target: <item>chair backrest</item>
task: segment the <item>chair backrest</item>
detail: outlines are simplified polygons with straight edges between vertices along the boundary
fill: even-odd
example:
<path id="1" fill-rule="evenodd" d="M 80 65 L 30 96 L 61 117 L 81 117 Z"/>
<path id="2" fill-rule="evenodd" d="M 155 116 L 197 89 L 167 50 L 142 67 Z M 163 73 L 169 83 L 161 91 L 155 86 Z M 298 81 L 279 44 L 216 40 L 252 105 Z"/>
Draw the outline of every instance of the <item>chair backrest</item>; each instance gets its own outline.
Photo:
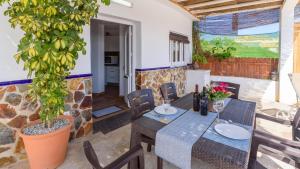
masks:
<path id="1" fill-rule="evenodd" d="M 91 165 L 92 165 L 93 169 L 103 169 L 100 164 L 96 154 L 90 142 L 89 141 L 85 141 L 83 145 L 84 149 L 84 150 L 86 157 Z"/>
<path id="2" fill-rule="evenodd" d="M 145 168 L 144 159 L 143 149 L 141 145 L 139 144 L 133 147 L 127 152 L 117 159 L 105 167 L 103 168 L 100 165 L 96 154 L 90 142 L 89 141 L 85 141 L 83 145 L 85 154 L 88 160 L 94 169 L 120 169 L 130 162 L 132 160 L 137 158 L 137 159 L 139 163 L 139 167 L 140 169 L 144 169 Z"/>
<path id="3" fill-rule="evenodd" d="M 233 93 L 232 97 L 231 95 L 230 98 L 237 99 L 239 98 L 239 93 L 240 85 L 235 83 L 227 82 L 215 81 L 211 81 L 211 85 L 219 85 L 220 83 L 224 83 L 228 84 L 228 87 L 226 89 L 231 92 Z"/>
<path id="4" fill-rule="evenodd" d="M 162 95 L 164 99 L 168 99 L 172 101 L 174 101 L 178 99 L 176 88 L 176 87 L 175 83 L 165 83 L 161 85 L 160 88 Z"/>
<path id="5" fill-rule="evenodd" d="M 132 120 L 135 120 L 142 116 L 144 114 L 154 109 L 155 107 L 154 99 L 153 94 L 151 89 L 141 89 L 143 90 L 138 90 L 128 94 L 128 100 L 131 108 L 132 116 Z"/>
<path id="6" fill-rule="evenodd" d="M 292 130 L 293 140 L 298 141 L 300 141 L 300 107 L 297 111 L 297 112 L 294 117 L 292 124 L 293 132 Z"/>

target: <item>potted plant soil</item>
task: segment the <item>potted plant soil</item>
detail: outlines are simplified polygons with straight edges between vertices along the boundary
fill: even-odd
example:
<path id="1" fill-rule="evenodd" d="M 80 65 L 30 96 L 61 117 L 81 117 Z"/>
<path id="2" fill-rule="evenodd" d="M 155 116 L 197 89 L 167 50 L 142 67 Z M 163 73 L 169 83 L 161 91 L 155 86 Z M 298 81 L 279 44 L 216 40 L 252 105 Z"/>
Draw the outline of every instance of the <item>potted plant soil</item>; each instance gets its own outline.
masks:
<path id="1" fill-rule="evenodd" d="M 40 120 L 33 122 L 19 131 L 19 135 L 23 140 L 30 165 L 32 169 L 52 169 L 56 168 L 64 161 L 65 157 L 72 124 L 72 119 L 66 116 L 62 116 L 64 112 L 64 99 L 67 94 L 67 91 L 65 78 L 70 74 L 70 70 L 74 69 L 77 60 L 80 52 L 85 53 L 85 44 L 84 39 L 80 36 L 83 31 L 83 27 L 90 22 L 90 18 L 97 15 L 99 7 L 96 0 L 0 0 L 0 5 L 6 3 L 8 7 L 4 14 L 8 16 L 12 27 L 19 27 L 24 33 L 20 41 L 17 54 L 14 56 L 17 62 L 23 62 L 24 68 L 28 73 L 28 77 L 33 77 L 32 83 L 29 87 L 29 93 L 32 100 L 40 102 L 41 106 L 41 110 L 39 114 Z M 108 5 L 110 0 L 101 0 L 104 4 Z"/>

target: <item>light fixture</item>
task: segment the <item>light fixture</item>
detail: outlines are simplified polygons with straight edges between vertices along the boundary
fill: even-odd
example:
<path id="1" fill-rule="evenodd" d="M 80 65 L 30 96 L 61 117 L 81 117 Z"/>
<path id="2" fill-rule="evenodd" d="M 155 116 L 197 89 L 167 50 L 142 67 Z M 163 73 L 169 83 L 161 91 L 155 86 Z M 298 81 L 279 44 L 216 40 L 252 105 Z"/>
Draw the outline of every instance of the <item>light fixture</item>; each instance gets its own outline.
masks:
<path id="1" fill-rule="evenodd" d="M 129 2 L 126 0 L 112 0 L 112 2 L 122 5 L 126 6 L 127 7 L 132 7 L 133 5 L 133 3 Z"/>

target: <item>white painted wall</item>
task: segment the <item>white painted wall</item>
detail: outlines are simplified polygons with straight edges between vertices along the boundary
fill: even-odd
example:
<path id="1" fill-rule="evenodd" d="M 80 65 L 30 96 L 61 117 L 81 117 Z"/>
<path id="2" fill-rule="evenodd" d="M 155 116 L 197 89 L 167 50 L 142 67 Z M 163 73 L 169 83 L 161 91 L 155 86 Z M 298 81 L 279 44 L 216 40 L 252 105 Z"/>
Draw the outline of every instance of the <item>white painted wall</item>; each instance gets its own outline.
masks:
<path id="1" fill-rule="evenodd" d="M 296 103 L 296 99 L 294 90 L 289 79 L 288 74 L 293 72 L 293 51 L 294 47 L 293 43 L 294 39 L 294 9 L 296 5 L 298 2 L 298 0 L 286 0 L 281 10 L 281 14 L 280 31 L 281 31 L 280 38 L 280 63 L 279 67 L 280 71 L 280 77 L 279 92 L 280 102 L 287 104 L 292 104 Z"/>
<path id="2" fill-rule="evenodd" d="M 187 70 L 186 73 L 186 79 L 185 94 L 187 94 L 195 91 L 195 86 L 198 85 L 199 89 L 199 91 L 203 91 L 203 87 L 204 87 L 210 84 L 211 77 L 210 74 L 211 71 L 209 70 Z"/>
<path id="3" fill-rule="evenodd" d="M 276 97 L 276 85 L 277 85 L 275 81 L 269 80 L 257 79 L 240 77 L 220 76 L 212 76 L 211 75 L 210 80 L 215 81 L 219 81 L 230 82 L 240 84 L 239 98 L 242 99 L 254 101 L 259 101 L 265 103 L 271 102 L 275 102 Z"/>
<path id="4" fill-rule="evenodd" d="M 104 25 L 99 22 L 95 20 L 94 19 L 91 23 L 91 60 L 93 79 L 93 93 L 101 93 L 105 91 L 105 76 L 104 57 Z"/>
<path id="5" fill-rule="evenodd" d="M 149 68 L 166 66 L 170 66 L 169 59 L 169 32 L 174 32 L 189 36 L 190 42 L 192 38 L 192 22 L 194 18 L 186 12 L 184 11 L 167 0 L 130 0 L 133 4 L 133 8 L 130 8 L 116 4 L 112 4 L 107 7 L 102 5 L 98 17 L 100 19 L 106 16 L 113 16 L 118 19 L 124 21 L 135 22 L 134 32 L 136 34 L 134 47 L 137 57 L 134 62 L 136 68 Z M 8 22 L 8 17 L 3 16 L 3 13 L 7 6 L 2 6 L 0 9 L 0 56 L 0 82 L 5 81 L 18 80 L 27 78 L 27 73 L 23 71 L 23 66 L 17 64 L 12 56 L 16 53 L 19 40 L 23 33 L 18 29 L 15 30 L 10 28 L 10 24 Z M 87 43 L 87 52 L 86 56 L 79 57 L 76 67 L 71 73 L 74 74 L 80 74 L 91 73 L 90 28 L 88 25 L 84 30 L 83 36 Z"/>
<path id="6" fill-rule="evenodd" d="M 7 81 L 27 79 L 27 72 L 23 71 L 23 64 L 18 65 L 12 56 L 17 52 L 17 46 L 21 37 L 23 33 L 20 29 L 12 29 L 8 21 L 8 17 L 4 16 L 4 12 L 7 7 L 5 4 L 4 6 L 0 6 L 0 52 L 0 82 Z M 87 50 L 87 54 L 83 56 L 78 59 L 75 69 L 70 73 L 75 74 L 82 74 L 91 73 L 91 69 L 90 62 L 91 64 L 90 54 L 90 50 Z M 90 34 L 89 25 L 84 28 L 83 38 L 88 42 L 90 42 L 90 37 L 89 32 Z M 88 43 L 86 47 L 88 49 L 90 49 L 90 43 Z"/>
<path id="7" fill-rule="evenodd" d="M 141 35 L 141 39 L 137 39 L 141 45 L 141 62 L 137 61 L 136 68 L 148 68 L 170 66 L 169 59 L 169 33 L 173 32 L 185 35 L 189 37 L 190 41 L 192 40 L 192 22 L 194 18 L 167 0 L 128 0 L 133 3 L 133 7 L 131 8 L 112 3 L 110 6 L 100 6 L 100 13 L 101 13 L 98 17 L 100 20 L 103 15 L 114 16 L 118 18 L 125 18 L 131 21 L 135 22 L 140 23 L 141 29 L 140 27 Z"/>

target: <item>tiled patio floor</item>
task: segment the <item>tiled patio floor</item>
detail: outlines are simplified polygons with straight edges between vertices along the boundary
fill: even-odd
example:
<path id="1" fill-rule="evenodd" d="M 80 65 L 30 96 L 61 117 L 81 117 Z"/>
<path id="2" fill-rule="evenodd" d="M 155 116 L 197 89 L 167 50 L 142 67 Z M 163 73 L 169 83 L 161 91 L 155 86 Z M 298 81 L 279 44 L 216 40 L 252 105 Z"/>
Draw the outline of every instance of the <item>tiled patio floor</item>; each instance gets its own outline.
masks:
<path id="1" fill-rule="evenodd" d="M 128 150 L 129 146 L 130 134 L 130 124 L 112 132 L 105 135 L 101 133 L 94 134 L 82 139 L 78 139 L 73 141 L 69 144 L 69 149 L 68 153 L 67 158 L 63 165 L 58 168 L 61 169 L 90 169 L 91 167 L 88 163 L 84 155 L 82 144 L 84 140 L 90 140 L 93 145 L 98 156 L 103 165 L 107 165 L 112 161 Z M 286 138 L 291 138 L 291 128 L 287 127 L 283 127 L 274 123 L 262 120 L 258 120 L 258 127 L 264 130 Z M 259 160 L 263 161 L 271 169 L 280 168 L 285 169 L 294 168 L 271 157 L 265 155 L 259 154 Z M 156 158 L 153 152 L 149 153 L 145 152 L 146 169 L 156 169 Z M 194 161 L 193 166 L 194 169 L 212 169 L 213 167 L 209 165 L 204 162 Z M 29 169 L 27 161 L 24 161 L 19 163 L 12 166 L 8 167 L 8 169 Z M 178 169 L 172 165 L 165 162 L 164 165 L 164 169 Z M 259 105 L 259 109 L 265 108 L 269 106 L 274 107 L 279 105 L 265 104 Z M 284 108 L 284 106 L 279 106 L 279 108 Z M 276 131 L 276 133 L 273 132 Z"/>

